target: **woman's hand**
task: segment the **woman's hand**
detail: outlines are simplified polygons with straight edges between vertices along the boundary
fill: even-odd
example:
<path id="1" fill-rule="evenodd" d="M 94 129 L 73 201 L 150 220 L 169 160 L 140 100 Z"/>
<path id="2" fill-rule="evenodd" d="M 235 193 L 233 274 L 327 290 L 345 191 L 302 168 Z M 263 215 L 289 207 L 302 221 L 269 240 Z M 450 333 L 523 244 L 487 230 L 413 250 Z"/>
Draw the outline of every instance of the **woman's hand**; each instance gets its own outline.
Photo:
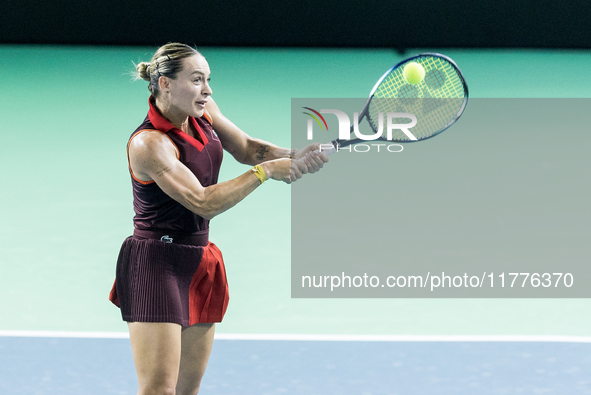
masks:
<path id="1" fill-rule="evenodd" d="M 308 173 L 308 166 L 304 161 L 298 160 L 294 160 L 287 158 L 282 158 L 265 162 L 261 164 L 266 173 L 267 179 L 272 179 L 285 182 L 289 184 L 296 181 L 301 178 L 304 174 Z"/>
<path id="2" fill-rule="evenodd" d="M 320 170 L 323 166 L 323 165 L 329 161 L 328 155 L 320 149 L 321 143 L 313 143 L 301 149 L 293 151 L 293 159 L 300 162 L 306 166 L 308 173 L 314 173 Z"/>

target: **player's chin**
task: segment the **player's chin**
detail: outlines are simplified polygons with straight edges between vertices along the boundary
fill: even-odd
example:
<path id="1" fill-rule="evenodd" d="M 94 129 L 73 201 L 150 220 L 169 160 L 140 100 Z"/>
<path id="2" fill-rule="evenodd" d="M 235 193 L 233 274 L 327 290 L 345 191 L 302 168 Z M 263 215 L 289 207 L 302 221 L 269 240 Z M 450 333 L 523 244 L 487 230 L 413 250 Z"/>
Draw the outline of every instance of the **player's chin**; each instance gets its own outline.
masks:
<path id="1" fill-rule="evenodd" d="M 203 116 L 205 112 L 205 108 L 200 107 L 202 106 L 195 105 L 193 109 L 193 114 L 190 114 L 195 118 L 199 118 Z"/>

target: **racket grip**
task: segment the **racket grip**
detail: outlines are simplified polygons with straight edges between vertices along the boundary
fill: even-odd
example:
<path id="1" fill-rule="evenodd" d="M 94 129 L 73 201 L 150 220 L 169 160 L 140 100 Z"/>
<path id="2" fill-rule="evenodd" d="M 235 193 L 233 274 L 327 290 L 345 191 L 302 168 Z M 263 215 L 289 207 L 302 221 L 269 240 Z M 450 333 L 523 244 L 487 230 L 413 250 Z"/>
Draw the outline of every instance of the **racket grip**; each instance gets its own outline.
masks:
<path id="1" fill-rule="evenodd" d="M 337 151 L 333 143 L 328 143 L 326 144 L 321 144 L 320 148 L 321 149 L 313 151 L 317 153 L 322 152 L 329 156 L 333 154 Z"/>

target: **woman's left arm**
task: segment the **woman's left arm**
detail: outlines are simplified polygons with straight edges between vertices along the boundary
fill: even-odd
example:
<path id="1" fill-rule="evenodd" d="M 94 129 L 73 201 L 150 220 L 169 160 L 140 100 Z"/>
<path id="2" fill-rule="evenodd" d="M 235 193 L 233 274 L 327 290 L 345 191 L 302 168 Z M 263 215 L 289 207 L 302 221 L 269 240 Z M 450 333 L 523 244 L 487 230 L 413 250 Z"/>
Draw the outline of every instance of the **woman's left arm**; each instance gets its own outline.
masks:
<path id="1" fill-rule="evenodd" d="M 212 120 L 212 125 L 222 144 L 225 150 L 229 152 L 238 162 L 249 165 L 255 165 L 270 160 L 284 158 L 301 159 L 305 158 L 309 171 L 312 172 L 319 170 L 325 162 L 328 162 L 328 157 L 323 153 L 313 152 L 319 149 L 319 143 L 312 144 L 300 150 L 292 150 L 288 148 L 282 148 L 260 139 L 254 138 L 250 136 L 239 128 L 223 115 L 214 100 L 210 97 L 207 102 L 206 109 Z"/>

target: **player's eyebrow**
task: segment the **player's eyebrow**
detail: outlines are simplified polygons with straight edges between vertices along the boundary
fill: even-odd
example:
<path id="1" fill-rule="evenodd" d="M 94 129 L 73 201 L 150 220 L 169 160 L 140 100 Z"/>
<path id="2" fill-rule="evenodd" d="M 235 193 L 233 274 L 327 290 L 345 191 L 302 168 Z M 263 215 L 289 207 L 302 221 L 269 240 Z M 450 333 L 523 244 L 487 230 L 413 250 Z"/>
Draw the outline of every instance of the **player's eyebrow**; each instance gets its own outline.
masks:
<path id="1" fill-rule="evenodd" d="M 190 74 L 191 76 L 197 74 L 201 74 L 199 75 L 205 76 L 205 75 L 202 71 L 196 70 L 194 71 Z"/>

